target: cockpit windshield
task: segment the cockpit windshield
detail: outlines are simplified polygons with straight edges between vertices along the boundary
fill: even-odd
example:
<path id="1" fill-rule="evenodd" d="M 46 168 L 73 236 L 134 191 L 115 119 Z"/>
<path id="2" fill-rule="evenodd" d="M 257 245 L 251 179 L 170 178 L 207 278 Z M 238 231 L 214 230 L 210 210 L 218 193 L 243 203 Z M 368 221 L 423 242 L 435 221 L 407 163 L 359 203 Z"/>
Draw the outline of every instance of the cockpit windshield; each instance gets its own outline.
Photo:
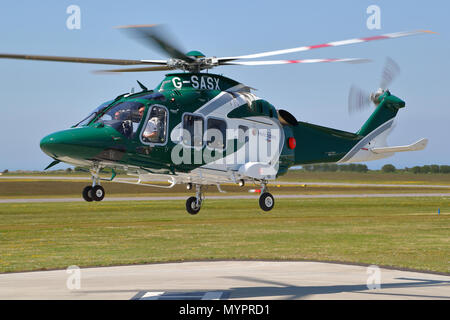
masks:
<path id="1" fill-rule="evenodd" d="M 88 125 L 91 121 L 107 107 L 113 102 L 113 99 L 102 104 L 93 111 L 85 118 L 73 127 L 79 127 Z"/>
<path id="2" fill-rule="evenodd" d="M 105 125 L 111 126 L 125 136 L 132 139 L 137 130 L 145 110 L 145 106 L 141 103 L 136 101 L 126 101 L 116 105 L 112 107 L 99 117 L 95 122 L 98 123 L 102 123 Z"/>

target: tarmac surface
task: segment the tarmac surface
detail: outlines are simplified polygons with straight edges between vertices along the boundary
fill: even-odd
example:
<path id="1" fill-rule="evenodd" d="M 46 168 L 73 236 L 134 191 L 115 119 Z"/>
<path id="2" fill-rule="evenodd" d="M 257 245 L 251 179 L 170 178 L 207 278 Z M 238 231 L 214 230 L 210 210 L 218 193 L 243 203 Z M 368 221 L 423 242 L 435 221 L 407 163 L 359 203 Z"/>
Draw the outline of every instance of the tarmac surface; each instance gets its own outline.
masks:
<path id="1" fill-rule="evenodd" d="M 276 299 L 340 299 L 363 300 L 386 299 L 450 299 L 450 275 L 444 275 L 387 269 L 374 266 L 364 266 L 317 262 L 265 261 L 210 261 L 208 262 L 190 262 L 89 268 L 0 274 L 0 299 L 99 299 L 178 300 L 248 299 L 253 300 Z"/>
<path id="2" fill-rule="evenodd" d="M 373 198 L 396 197 L 446 197 L 450 198 L 450 193 L 383 193 L 378 194 L 330 194 L 308 195 L 283 194 L 279 195 L 275 195 L 275 199 L 284 199 L 288 198 L 292 199 L 325 198 Z M 80 197 L 72 197 L 70 198 L 30 198 L 8 199 L 0 199 L 0 204 L 5 203 L 35 203 L 58 202 L 84 202 L 85 200 Z M 186 200 L 188 196 L 163 196 L 141 197 L 106 197 L 101 201 L 150 201 L 173 200 Z M 258 199 L 259 195 L 230 195 L 228 196 L 207 196 L 206 199 Z"/>

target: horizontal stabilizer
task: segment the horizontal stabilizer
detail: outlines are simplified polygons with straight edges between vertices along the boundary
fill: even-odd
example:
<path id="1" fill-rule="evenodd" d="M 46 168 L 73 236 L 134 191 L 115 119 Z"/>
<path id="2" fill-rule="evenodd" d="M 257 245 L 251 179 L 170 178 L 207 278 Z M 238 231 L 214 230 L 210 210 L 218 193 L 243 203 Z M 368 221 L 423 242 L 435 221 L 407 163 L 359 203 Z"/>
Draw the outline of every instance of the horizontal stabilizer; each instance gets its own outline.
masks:
<path id="1" fill-rule="evenodd" d="M 428 141 L 429 140 L 424 138 L 410 145 L 402 146 L 384 147 L 380 147 L 368 149 L 371 151 L 378 154 L 387 153 L 401 152 L 410 151 L 414 151 L 423 150 L 427 145 Z"/>

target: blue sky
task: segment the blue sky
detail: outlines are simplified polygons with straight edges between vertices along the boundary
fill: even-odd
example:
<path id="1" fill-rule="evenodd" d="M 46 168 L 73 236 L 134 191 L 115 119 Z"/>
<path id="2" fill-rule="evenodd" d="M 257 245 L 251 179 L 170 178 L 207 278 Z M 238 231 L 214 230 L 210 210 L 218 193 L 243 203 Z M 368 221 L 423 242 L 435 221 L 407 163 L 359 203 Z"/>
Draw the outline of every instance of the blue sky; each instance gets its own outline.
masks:
<path id="1" fill-rule="evenodd" d="M 409 144 L 423 137 L 431 139 L 425 151 L 398 154 L 391 158 L 366 163 L 374 170 L 389 162 L 399 167 L 428 164 L 449 164 L 450 76 L 450 24 L 449 20 L 450 4 L 445 1 L 272 1 L 120 1 L 4 1 L 0 3 L 1 52 L 91 57 L 138 59 L 165 59 L 160 54 L 129 38 L 114 27 L 123 25 L 163 23 L 168 25 L 178 41 L 187 51 L 199 50 L 208 56 L 233 56 L 394 32 L 424 29 L 436 31 L 440 35 L 425 35 L 333 48 L 325 48 L 306 52 L 273 57 L 273 59 L 332 58 L 360 57 L 373 59 L 372 63 L 361 65 L 338 64 L 284 65 L 251 67 L 241 66 L 219 67 L 213 71 L 258 89 L 256 94 L 279 108 L 287 109 L 300 120 L 353 132 L 358 130 L 371 113 L 372 109 L 350 117 L 347 112 L 347 99 L 350 86 L 355 84 L 369 91 L 377 90 L 385 57 L 390 56 L 401 66 L 401 74 L 390 87 L 392 93 L 406 101 L 406 108 L 399 112 L 397 126 L 387 141 L 392 145 Z M 2 122 L 0 129 L 0 170 L 43 169 L 51 160 L 39 148 L 39 140 L 49 133 L 64 129 L 76 123 L 103 102 L 130 90 L 139 80 L 149 87 L 155 87 L 164 76 L 164 72 L 142 73 L 115 75 L 98 75 L 90 72 L 106 66 L 95 65 L 12 60 L 0 60 L 0 87 Z M 367 17 L 366 8 L 374 3 L 381 8 L 381 30 L 369 30 L 366 25 Z M 67 7 L 73 4 L 81 8 L 81 30 L 70 30 L 66 27 Z"/>

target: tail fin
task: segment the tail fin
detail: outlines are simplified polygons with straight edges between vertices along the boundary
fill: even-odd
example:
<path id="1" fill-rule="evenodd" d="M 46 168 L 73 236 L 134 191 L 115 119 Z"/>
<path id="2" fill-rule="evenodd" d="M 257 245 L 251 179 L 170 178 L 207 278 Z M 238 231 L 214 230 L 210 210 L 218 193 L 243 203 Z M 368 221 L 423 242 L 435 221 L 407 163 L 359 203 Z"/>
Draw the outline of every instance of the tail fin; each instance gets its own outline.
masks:
<path id="1" fill-rule="evenodd" d="M 383 124 L 395 117 L 399 109 L 405 107 L 405 102 L 397 97 L 391 95 L 389 91 L 386 91 L 379 99 L 380 103 L 378 105 L 376 109 L 369 118 L 363 125 L 357 134 L 361 136 L 366 136 L 373 131 L 378 128 Z"/>
<path id="2" fill-rule="evenodd" d="M 405 102 L 386 91 L 380 96 L 379 101 L 381 101 L 373 113 L 356 134 L 363 138 L 337 163 L 352 162 L 363 162 L 385 158 L 393 155 L 397 152 L 424 150 L 428 142 L 428 139 L 422 139 L 411 145 L 388 147 L 386 139 L 392 128 L 393 121 L 399 109 L 405 107 Z"/>

